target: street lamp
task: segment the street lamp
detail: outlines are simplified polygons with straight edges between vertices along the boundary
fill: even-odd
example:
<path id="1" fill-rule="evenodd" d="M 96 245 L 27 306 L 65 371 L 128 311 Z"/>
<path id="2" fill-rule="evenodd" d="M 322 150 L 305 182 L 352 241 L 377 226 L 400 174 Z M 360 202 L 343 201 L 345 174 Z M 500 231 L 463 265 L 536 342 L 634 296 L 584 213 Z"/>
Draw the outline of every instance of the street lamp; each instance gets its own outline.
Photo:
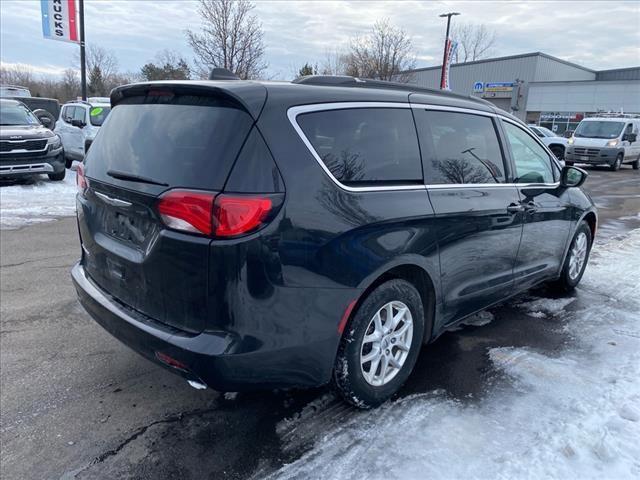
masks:
<path id="1" fill-rule="evenodd" d="M 444 45 L 443 59 L 441 75 L 441 80 L 440 84 L 441 88 L 443 88 L 445 72 L 445 66 L 447 54 L 447 45 L 449 36 L 450 28 L 451 17 L 459 15 L 461 14 L 457 12 L 450 12 L 448 13 L 440 14 L 439 17 L 447 17 L 447 24 L 445 40 Z"/>

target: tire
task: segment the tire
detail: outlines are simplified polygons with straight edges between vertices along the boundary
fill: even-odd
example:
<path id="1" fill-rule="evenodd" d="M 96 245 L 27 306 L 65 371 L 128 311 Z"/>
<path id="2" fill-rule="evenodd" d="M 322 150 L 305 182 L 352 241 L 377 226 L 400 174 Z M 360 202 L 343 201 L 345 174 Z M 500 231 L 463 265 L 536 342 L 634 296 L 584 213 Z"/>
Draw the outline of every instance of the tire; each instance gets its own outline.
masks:
<path id="1" fill-rule="evenodd" d="M 424 309 L 420 295 L 412 284 L 404 280 L 394 279 L 386 282 L 375 288 L 363 301 L 347 326 L 340 343 L 334 367 L 333 382 L 335 388 L 343 399 L 354 406 L 365 409 L 376 407 L 390 398 L 404 384 L 414 367 L 422 344 L 424 332 Z M 395 326 L 391 331 L 387 331 L 387 308 L 390 304 L 392 309 L 392 318 L 398 318 L 406 306 L 405 316 L 399 318 Z M 365 341 L 365 335 L 372 337 L 376 332 L 386 330 L 380 341 Z M 373 353 L 374 359 L 361 364 L 361 357 Z M 392 358 L 399 368 L 386 360 Z M 383 367 L 386 363 L 386 374 L 383 374 Z M 408 351 L 399 347 L 404 344 Z M 375 356 L 374 350 L 379 350 L 379 354 Z M 393 336 L 394 331 L 398 337 Z"/>
<path id="2" fill-rule="evenodd" d="M 70 169 L 72 167 L 73 161 L 73 160 L 67 157 L 65 157 L 65 168 Z"/>
<path id="3" fill-rule="evenodd" d="M 559 146 L 554 146 L 549 150 L 555 155 L 558 160 L 563 160 L 564 158 L 564 153 L 565 151 L 563 147 Z"/>
<path id="4" fill-rule="evenodd" d="M 56 173 L 52 173 L 48 174 L 49 179 L 52 181 L 62 181 L 65 177 L 66 173 L 66 169 L 64 169 L 60 172 Z"/>
<path id="5" fill-rule="evenodd" d="M 612 165 L 611 164 L 610 169 L 611 171 L 615 171 L 619 170 L 622 164 L 624 157 L 622 153 L 621 153 L 617 155 L 616 159 Z"/>
<path id="6" fill-rule="evenodd" d="M 40 120 L 43 118 L 47 118 L 50 126 L 46 128 L 48 128 L 53 131 L 55 127 L 56 122 L 56 118 L 49 112 L 47 110 L 41 109 L 37 109 L 33 111 L 33 114 Z"/>
<path id="7" fill-rule="evenodd" d="M 551 284 L 562 292 L 568 293 L 572 292 L 579 283 L 584 273 L 588 261 L 592 243 L 592 235 L 591 230 L 587 223 L 583 221 L 577 229 L 571 242 L 562 270 L 561 274 L 559 279 Z M 580 266 L 577 270 L 572 268 L 572 259 L 577 253 L 576 247 L 581 237 L 586 241 L 583 260 Z"/>
<path id="8" fill-rule="evenodd" d="M 636 170 L 640 169 L 640 154 L 637 159 L 631 164 L 633 169 Z"/>

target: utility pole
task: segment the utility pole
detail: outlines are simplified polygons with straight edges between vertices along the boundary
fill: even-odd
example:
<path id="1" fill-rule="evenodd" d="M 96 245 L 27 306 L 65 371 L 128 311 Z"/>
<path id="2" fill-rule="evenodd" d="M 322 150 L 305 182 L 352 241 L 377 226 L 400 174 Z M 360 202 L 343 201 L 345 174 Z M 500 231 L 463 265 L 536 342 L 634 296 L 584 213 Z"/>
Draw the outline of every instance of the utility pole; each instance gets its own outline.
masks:
<path id="1" fill-rule="evenodd" d="M 82 100 L 87 100 L 87 83 L 85 49 L 85 38 L 84 15 L 84 0 L 79 0 L 79 13 L 80 35 L 80 52 L 81 86 L 81 90 Z"/>
<path id="2" fill-rule="evenodd" d="M 450 12 L 443 14 L 439 15 L 439 17 L 447 17 L 447 23 L 445 40 L 444 45 L 443 60 L 442 64 L 441 77 L 440 85 L 441 89 L 444 82 L 445 70 L 445 66 L 447 54 L 447 46 L 449 37 L 451 17 L 459 15 L 461 14 L 457 12 Z"/>

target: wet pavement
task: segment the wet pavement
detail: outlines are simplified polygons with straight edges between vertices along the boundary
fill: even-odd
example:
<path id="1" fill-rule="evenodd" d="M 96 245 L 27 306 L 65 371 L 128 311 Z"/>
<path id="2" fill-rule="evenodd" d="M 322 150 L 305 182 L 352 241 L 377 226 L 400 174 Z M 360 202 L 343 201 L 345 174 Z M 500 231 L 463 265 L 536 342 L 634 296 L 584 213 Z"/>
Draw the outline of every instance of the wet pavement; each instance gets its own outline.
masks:
<path id="1" fill-rule="evenodd" d="M 299 457 L 327 430 L 359 413 L 335 398 L 327 389 L 228 394 L 190 389 L 183 380 L 154 365 L 127 349 L 88 318 L 77 302 L 68 272 L 78 255 L 79 248 L 74 218 L 65 219 L 0 233 L 1 274 L 0 279 L 1 309 L 0 349 L 1 449 L 0 475 L 3 479 L 84 478 L 258 478 Z M 556 316 L 599 299 L 578 289 L 572 302 L 560 301 L 563 306 L 559 311 L 542 317 L 521 307 L 522 302 L 537 298 L 557 298 L 551 291 L 541 288 L 489 310 L 482 318 L 471 319 L 472 324 L 491 322 L 482 326 L 470 326 L 442 335 L 434 344 L 424 348 L 414 372 L 398 396 L 438 391 L 460 402 L 474 402 L 501 386 L 502 379 L 493 369 L 486 349 L 501 346 L 526 346 L 552 355 L 571 342 Z M 599 206 L 600 226 L 597 242 L 609 242 L 640 226 L 640 172 L 626 167 L 617 172 L 588 167 L 590 175 L 585 186 Z"/>

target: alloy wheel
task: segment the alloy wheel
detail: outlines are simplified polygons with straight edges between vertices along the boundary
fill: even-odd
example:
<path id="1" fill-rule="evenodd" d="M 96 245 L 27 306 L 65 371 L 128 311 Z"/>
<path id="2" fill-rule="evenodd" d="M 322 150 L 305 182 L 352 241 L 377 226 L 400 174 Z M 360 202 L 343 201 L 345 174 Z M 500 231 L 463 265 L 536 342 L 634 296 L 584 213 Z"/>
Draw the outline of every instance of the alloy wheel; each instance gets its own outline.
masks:
<path id="1" fill-rule="evenodd" d="M 571 280 L 575 280 L 579 275 L 582 270 L 586 258 L 588 247 L 588 243 L 587 236 L 584 232 L 580 232 L 575 240 L 571 250 L 569 262 L 569 276 Z"/>
<path id="2" fill-rule="evenodd" d="M 383 386 L 392 380 L 402 368 L 409 354 L 413 337 L 413 320 L 410 309 L 403 302 L 393 301 L 386 304 L 377 311 L 370 321 L 365 333 L 360 352 L 360 360 L 361 370 L 367 383 L 374 386 Z"/>

